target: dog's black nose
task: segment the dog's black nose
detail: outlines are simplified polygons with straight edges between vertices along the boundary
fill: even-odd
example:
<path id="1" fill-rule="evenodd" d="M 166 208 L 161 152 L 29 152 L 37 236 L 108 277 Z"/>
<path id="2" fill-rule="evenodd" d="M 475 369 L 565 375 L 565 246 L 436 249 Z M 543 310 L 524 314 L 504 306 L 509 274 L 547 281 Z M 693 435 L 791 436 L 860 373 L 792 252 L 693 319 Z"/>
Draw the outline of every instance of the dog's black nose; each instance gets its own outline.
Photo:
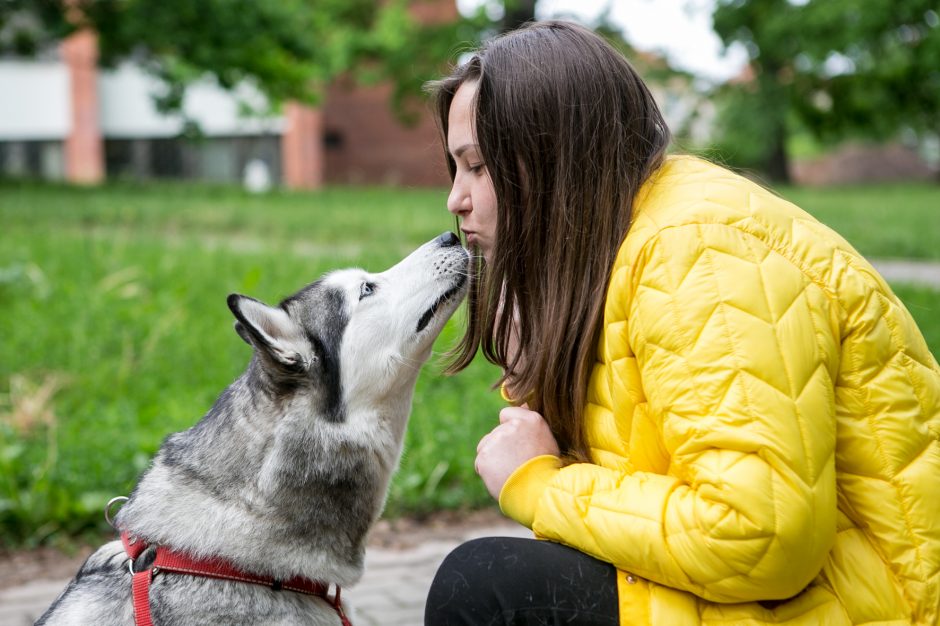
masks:
<path id="1" fill-rule="evenodd" d="M 441 246 L 444 247 L 449 247 L 459 245 L 460 242 L 459 237 L 452 232 L 444 232 L 434 240 Z"/>

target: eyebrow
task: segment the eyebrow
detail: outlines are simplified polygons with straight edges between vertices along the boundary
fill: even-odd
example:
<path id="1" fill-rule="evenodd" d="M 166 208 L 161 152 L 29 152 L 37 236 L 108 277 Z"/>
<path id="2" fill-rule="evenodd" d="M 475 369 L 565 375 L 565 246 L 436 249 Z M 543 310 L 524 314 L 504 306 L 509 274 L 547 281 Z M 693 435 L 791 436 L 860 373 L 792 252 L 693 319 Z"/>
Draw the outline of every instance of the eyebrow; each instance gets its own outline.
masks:
<path id="1" fill-rule="evenodd" d="M 454 158 L 459 158 L 463 152 L 467 150 L 472 148 L 477 149 L 479 148 L 478 144 L 474 143 L 468 143 L 462 145 L 454 150 L 452 154 Z"/>

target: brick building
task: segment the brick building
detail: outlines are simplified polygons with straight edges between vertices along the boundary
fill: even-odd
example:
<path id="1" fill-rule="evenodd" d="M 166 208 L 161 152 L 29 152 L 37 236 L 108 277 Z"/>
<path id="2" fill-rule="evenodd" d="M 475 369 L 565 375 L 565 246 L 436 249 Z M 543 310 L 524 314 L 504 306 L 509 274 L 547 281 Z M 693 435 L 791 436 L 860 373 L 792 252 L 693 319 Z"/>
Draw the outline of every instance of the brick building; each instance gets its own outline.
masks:
<path id="1" fill-rule="evenodd" d="M 161 84 L 130 62 L 108 71 L 97 67 L 97 41 L 93 32 L 77 33 L 46 55 L 31 61 L 0 59 L 0 175 L 27 176 L 92 184 L 108 178 L 175 178 L 233 182 L 256 178 L 290 188 L 313 189 L 325 184 L 372 184 L 412 186 L 433 186 L 449 184 L 436 128 L 428 110 L 418 107 L 414 124 L 403 124 L 390 109 L 391 85 L 361 87 L 341 79 L 329 86 L 321 107 L 311 108 L 288 102 L 278 116 L 244 116 L 242 103 L 256 110 L 265 110 L 265 97 L 245 84 L 228 93 L 208 81 L 190 86 L 183 101 L 184 117 L 159 114 L 150 96 L 161 89 Z M 693 77 L 669 72 L 664 58 L 640 52 L 632 59 L 640 72 L 653 78 L 649 85 L 671 128 L 696 145 L 706 144 L 714 115 L 713 106 L 695 89 Z M 411 0 L 411 13 L 421 23 L 441 23 L 459 18 L 456 0 Z M 187 119 L 197 122 L 203 136 L 196 140 L 182 137 Z"/>
<path id="2" fill-rule="evenodd" d="M 37 177 L 81 183 L 99 183 L 107 177 L 184 178 L 225 181 L 241 181 L 250 165 L 262 164 L 266 177 L 292 188 L 316 188 L 325 183 L 424 186 L 447 184 L 447 174 L 441 158 L 438 133 L 429 113 L 419 109 L 416 122 L 406 125 L 392 113 L 389 103 L 390 85 L 360 87 L 340 79 L 328 88 L 322 107 L 312 108 L 286 102 L 281 117 L 243 117 L 239 102 L 264 100 L 246 87 L 231 95 L 207 82 L 189 89 L 183 107 L 186 117 L 198 123 L 203 136 L 197 141 L 181 137 L 185 118 L 158 114 L 149 95 L 160 86 L 130 62 L 107 72 L 97 68 L 97 38 L 93 32 L 82 31 L 63 41 L 59 48 L 34 61 L 0 60 L 0 174 Z M 425 23 L 458 19 L 455 0 L 414 0 L 411 15 Z"/>

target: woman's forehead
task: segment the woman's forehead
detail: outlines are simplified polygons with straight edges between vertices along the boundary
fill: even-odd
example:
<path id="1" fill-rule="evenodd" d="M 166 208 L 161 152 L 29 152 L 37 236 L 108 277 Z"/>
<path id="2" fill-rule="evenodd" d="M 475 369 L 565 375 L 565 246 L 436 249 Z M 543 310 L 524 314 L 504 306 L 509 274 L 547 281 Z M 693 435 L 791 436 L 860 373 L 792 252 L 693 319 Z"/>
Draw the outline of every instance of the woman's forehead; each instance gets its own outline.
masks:
<path id="1" fill-rule="evenodd" d="M 448 121 L 448 148 L 455 157 L 464 151 L 475 146 L 476 141 L 475 136 L 473 105 L 477 88 L 477 82 L 465 82 L 458 89 L 451 103 Z"/>

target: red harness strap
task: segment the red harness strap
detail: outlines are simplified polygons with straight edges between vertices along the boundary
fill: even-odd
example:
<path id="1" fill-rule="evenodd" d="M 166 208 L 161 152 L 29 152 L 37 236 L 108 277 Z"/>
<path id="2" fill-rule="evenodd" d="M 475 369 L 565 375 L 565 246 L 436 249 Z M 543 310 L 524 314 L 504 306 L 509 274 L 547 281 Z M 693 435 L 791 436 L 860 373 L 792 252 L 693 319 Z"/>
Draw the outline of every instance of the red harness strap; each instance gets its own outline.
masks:
<path id="1" fill-rule="evenodd" d="M 330 604 L 339 616 L 343 626 L 352 626 L 342 607 L 340 594 L 341 590 L 337 584 L 335 594 L 332 599 L 328 596 L 329 584 L 300 577 L 295 577 L 286 581 L 246 573 L 236 568 L 231 564 L 220 559 L 196 560 L 182 553 L 173 551 L 163 546 L 157 546 L 155 559 L 150 568 L 139 572 L 133 572 L 132 586 L 135 621 L 137 626 L 153 626 L 150 610 L 149 589 L 154 576 L 160 573 L 173 573 L 222 579 L 268 586 L 275 590 L 288 590 L 315 596 L 322 598 Z M 127 553 L 133 562 L 149 546 L 139 539 L 130 539 L 126 532 L 121 532 L 121 538 Z"/>

